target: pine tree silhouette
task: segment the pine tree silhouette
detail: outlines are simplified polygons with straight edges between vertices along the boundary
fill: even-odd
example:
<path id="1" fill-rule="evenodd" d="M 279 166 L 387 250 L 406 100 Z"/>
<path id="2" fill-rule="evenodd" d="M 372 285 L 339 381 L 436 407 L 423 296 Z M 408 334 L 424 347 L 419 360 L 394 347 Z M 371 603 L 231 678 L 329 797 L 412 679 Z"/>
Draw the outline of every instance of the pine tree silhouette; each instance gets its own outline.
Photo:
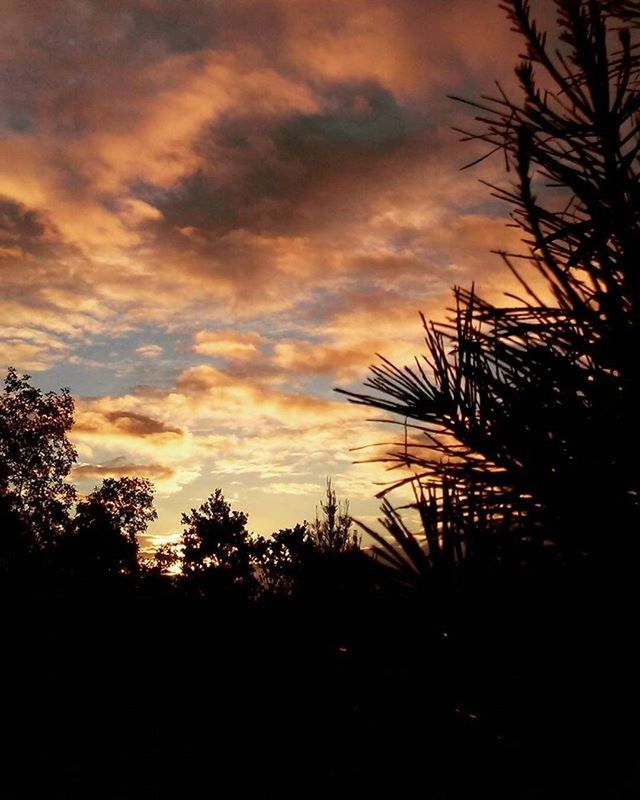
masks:
<path id="1" fill-rule="evenodd" d="M 516 70 L 521 98 L 511 100 L 498 85 L 498 95 L 473 104 L 481 129 L 463 133 L 466 139 L 480 140 L 502 154 L 515 181 L 507 187 L 491 186 L 493 195 L 511 204 L 513 223 L 522 230 L 529 256 L 499 252 L 523 288 L 519 296 L 509 295 L 505 307 L 486 302 L 472 289 L 455 288 L 451 318 L 444 324 L 424 322 L 427 352 L 413 367 L 400 368 L 386 360 L 373 367 L 365 385 L 375 393 L 348 393 L 352 402 L 379 408 L 404 418 L 406 437 L 385 458 L 393 466 L 408 467 L 409 474 L 384 491 L 412 482 L 424 532 L 422 547 L 387 500 L 383 522 L 400 549 L 373 532 L 383 559 L 418 571 L 492 554 L 503 560 L 530 558 L 549 540 L 569 551 L 636 550 L 639 511 L 640 393 L 640 192 L 638 177 L 640 146 L 640 23 L 636 3 L 556 0 L 560 48 L 554 51 L 546 34 L 539 30 L 526 0 L 512 0 L 502 5 L 527 48 Z"/>

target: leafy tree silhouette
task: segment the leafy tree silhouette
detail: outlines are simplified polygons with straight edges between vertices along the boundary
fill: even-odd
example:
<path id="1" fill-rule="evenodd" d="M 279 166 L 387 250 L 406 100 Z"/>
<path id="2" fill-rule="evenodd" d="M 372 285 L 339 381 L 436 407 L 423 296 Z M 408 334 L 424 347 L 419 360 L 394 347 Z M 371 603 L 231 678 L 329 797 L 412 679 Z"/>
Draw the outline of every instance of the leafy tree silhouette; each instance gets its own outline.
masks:
<path id="1" fill-rule="evenodd" d="M 247 514 L 232 509 L 219 488 L 197 509 L 193 509 L 182 517 L 184 528 L 180 544 L 167 544 L 157 550 L 148 567 L 155 574 L 166 574 L 180 570 L 179 579 L 203 596 L 225 595 L 248 599 L 286 597 L 299 592 L 303 587 L 313 585 L 315 595 L 327 591 L 339 561 L 349 572 L 349 557 L 354 554 L 361 555 L 360 538 L 353 529 L 347 503 L 339 502 L 329 479 L 325 498 L 321 503 L 314 522 L 309 525 L 306 521 L 277 531 L 268 537 L 252 535 L 247 529 Z"/>
<path id="2" fill-rule="evenodd" d="M 260 537 L 255 543 L 255 555 L 258 566 L 258 575 L 262 592 L 268 596 L 285 596 L 290 594 L 297 586 L 302 578 L 305 568 L 313 558 L 316 552 L 316 544 L 310 533 L 308 525 L 304 522 L 297 524 L 292 528 L 279 529 L 268 538 Z"/>
<path id="3" fill-rule="evenodd" d="M 77 457 L 75 449 L 68 439 L 67 434 L 73 424 L 74 402 L 68 390 L 44 393 L 30 384 L 30 375 L 19 376 L 15 369 L 9 368 L 4 385 L 4 392 L 0 397 L 0 492 L 5 506 L 19 517 L 31 532 L 33 546 L 50 543 L 64 528 L 69 510 L 75 498 L 75 488 L 65 481 Z"/>
<path id="4" fill-rule="evenodd" d="M 157 516 L 153 503 L 153 486 L 149 480 L 137 477 L 122 477 L 117 479 L 108 478 L 84 500 L 78 504 L 76 513 L 71 530 L 62 543 L 60 549 L 61 562 L 64 567 L 87 573 L 115 574 L 136 572 L 138 567 L 138 537 Z"/>
<path id="5" fill-rule="evenodd" d="M 18 512 L 10 497 L 0 494 L 0 575 L 8 576 L 22 573 L 32 560 L 34 543 L 32 534 L 27 524 Z"/>
<path id="6" fill-rule="evenodd" d="M 146 570 L 161 576 L 165 576 L 179 569 L 181 561 L 177 545 L 171 542 L 160 546 L 155 550 L 152 556 L 144 561 L 143 565 Z"/>
<path id="7" fill-rule="evenodd" d="M 217 488 L 198 509 L 191 509 L 189 513 L 182 516 L 183 530 L 181 547 L 183 576 L 202 594 L 218 592 L 252 597 L 257 590 L 257 579 L 255 573 L 255 544 L 246 526 L 248 518 L 245 513 L 233 510 L 222 494 L 222 490 Z"/>
<path id="8" fill-rule="evenodd" d="M 445 324 L 424 322 L 428 352 L 411 367 L 400 368 L 385 360 L 373 367 L 366 385 L 376 393 L 349 393 L 351 401 L 382 409 L 404 418 L 405 438 L 385 457 L 388 462 L 411 472 L 380 495 L 406 482 L 412 483 L 427 546 L 421 546 L 388 501 L 383 505 L 384 523 L 399 548 L 372 531 L 381 558 L 416 573 L 492 555 L 512 564 L 540 556 L 548 539 L 570 552 L 636 549 L 640 484 L 640 427 L 636 419 L 640 401 L 640 191 L 638 182 L 640 83 L 639 20 L 636 3 L 556 0 L 560 48 L 555 52 L 537 26 L 527 0 L 512 0 L 502 4 L 527 49 L 516 71 L 522 96 L 515 102 L 498 85 L 498 95 L 470 105 L 479 110 L 480 131 L 461 133 L 502 152 L 516 183 L 507 187 L 492 186 L 493 194 L 511 205 L 513 222 L 522 230 L 530 253 L 523 263 L 519 254 L 499 253 L 521 284 L 522 296 L 510 295 L 504 308 L 481 299 L 473 290 L 455 289 L 452 316 Z"/>

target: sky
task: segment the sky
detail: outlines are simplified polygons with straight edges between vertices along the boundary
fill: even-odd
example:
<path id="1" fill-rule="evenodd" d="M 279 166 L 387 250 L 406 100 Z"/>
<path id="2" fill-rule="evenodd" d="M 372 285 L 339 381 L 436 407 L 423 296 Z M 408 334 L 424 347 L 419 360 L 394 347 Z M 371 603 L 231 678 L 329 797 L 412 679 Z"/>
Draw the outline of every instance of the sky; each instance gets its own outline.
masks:
<path id="1" fill-rule="evenodd" d="M 495 0 L 4 0 L 0 43 L 0 268 L 2 272 L 0 366 L 14 366 L 46 390 L 68 386 L 76 399 L 76 424 L 71 436 L 80 454 L 72 478 L 85 493 L 107 476 L 141 475 L 155 482 L 159 517 L 145 543 L 150 547 L 180 529 L 180 513 L 198 505 L 219 485 L 235 506 L 249 512 L 251 529 L 262 534 L 313 516 L 327 476 L 332 476 L 340 496 L 349 497 L 353 514 L 369 522 L 377 513 L 375 494 L 389 477 L 378 463 L 353 463 L 380 451 L 352 449 L 390 439 L 391 432 L 367 420 L 372 413 L 349 404 L 333 387 L 359 389 L 377 352 L 403 364 L 422 350 L 419 310 L 436 319 L 444 316 L 453 284 L 474 284 L 492 298 L 509 286 L 509 276 L 490 249 L 516 247 L 520 234 L 507 226 L 506 211 L 478 180 L 503 181 L 505 165 L 498 156 L 471 170 L 459 170 L 481 152 L 450 129 L 473 125 L 471 109 L 446 97 L 451 94 L 474 98 L 493 89 L 496 78 L 510 88 L 519 46 Z"/>

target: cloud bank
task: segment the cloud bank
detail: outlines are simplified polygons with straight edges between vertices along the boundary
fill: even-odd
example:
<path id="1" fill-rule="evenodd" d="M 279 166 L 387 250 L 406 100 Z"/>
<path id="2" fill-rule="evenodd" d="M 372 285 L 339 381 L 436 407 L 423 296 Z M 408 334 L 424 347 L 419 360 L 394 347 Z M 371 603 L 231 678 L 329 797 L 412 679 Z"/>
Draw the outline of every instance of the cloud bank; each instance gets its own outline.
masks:
<path id="1" fill-rule="evenodd" d="M 81 459 L 74 476 L 85 487 L 107 475 L 145 474 L 158 484 L 162 531 L 178 523 L 176 510 L 224 480 L 257 507 L 257 527 L 277 522 L 281 496 L 315 504 L 315 491 L 330 471 L 363 502 L 374 493 L 375 467 L 352 467 L 350 448 L 377 437 L 359 412 L 329 392 L 334 384 L 358 386 L 377 351 L 403 362 L 421 347 L 418 310 L 442 317 L 450 285 L 472 281 L 496 295 L 509 280 L 490 249 L 519 247 L 518 238 L 476 179 L 502 180 L 501 161 L 488 161 L 477 171 L 458 172 L 477 152 L 460 146 L 450 126 L 471 124 L 466 109 L 445 99 L 448 93 L 476 96 L 498 78 L 509 88 L 518 46 L 494 0 L 219 0 L 42 0 L 36 4 L 8 0 L 0 45 L 4 78 L 0 86 L 0 268 L 2 275 L 0 362 L 33 373 L 46 388 L 67 385 L 80 397 L 75 435 Z"/>

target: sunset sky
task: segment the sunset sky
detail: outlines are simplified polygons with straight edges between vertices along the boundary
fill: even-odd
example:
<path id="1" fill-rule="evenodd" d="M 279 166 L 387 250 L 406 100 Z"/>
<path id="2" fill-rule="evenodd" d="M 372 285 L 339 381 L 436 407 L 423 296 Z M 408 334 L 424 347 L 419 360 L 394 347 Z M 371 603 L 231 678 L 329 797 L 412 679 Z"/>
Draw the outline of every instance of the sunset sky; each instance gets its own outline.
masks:
<path id="1" fill-rule="evenodd" d="M 327 474 L 333 476 L 340 495 L 349 495 L 354 516 L 375 516 L 381 467 L 354 465 L 352 448 L 390 436 L 364 420 L 370 415 L 332 392 L 332 386 L 359 388 L 376 351 L 403 363 L 421 349 L 419 311 L 442 317 L 452 284 L 474 282 L 494 295 L 509 282 L 492 248 L 514 245 L 520 234 L 505 227 L 505 208 L 491 199 L 477 179 L 502 180 L 504 164 L 498 156 L 475 170 L 458 171 L 479 152 L 476 145 L 461 144 L 451 126 L 472 124 L 470 109 L 447 99 L 448 93 L 476 97 L 499 79 L 509 86 L 519 46 L 495 0 L 4 0 L 0 53 L 3 76 L 0 86 L 0 268 L 2 272 L 0 363 L 29 373 L 43 389 L 70 388 L 77 400 L 77 423 L 72 435 L 80 456 L 73 478 L 84 492 L 108 475 L 144 475 L 156 483 L 159 518 L 148 545 L 179 529 L 179 512 L 199 503 L 217 486 L 250 516 L 250 527 L 261 534 L 312 516 Z"/>

